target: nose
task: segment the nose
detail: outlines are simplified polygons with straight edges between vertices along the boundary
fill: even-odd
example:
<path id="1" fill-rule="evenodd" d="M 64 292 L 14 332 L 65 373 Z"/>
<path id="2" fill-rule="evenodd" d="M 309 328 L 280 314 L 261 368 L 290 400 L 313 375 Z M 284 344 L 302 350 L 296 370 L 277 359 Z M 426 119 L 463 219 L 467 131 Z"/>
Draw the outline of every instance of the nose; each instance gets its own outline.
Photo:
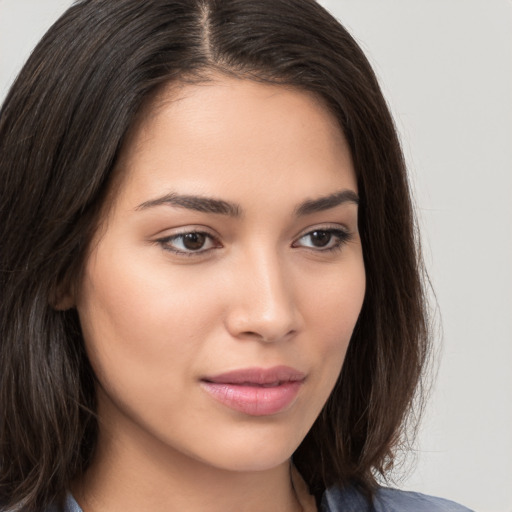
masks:
<path id="1" fill-rule="evenodd" d="M 260 253 L 244 257 L 244 262 L 235 266 L 233 284 L 235 290 L 228 308 L 226 319 L 226 326 L 231 335 L 239 339 L 253 339 L 263 342 L 276 342 L 290 338 L 302 328 L 302 321 L 294 289 L 296 284 L 285 264 L 281 262 L 275 251 L 268 251 L 267 255 Z"/>

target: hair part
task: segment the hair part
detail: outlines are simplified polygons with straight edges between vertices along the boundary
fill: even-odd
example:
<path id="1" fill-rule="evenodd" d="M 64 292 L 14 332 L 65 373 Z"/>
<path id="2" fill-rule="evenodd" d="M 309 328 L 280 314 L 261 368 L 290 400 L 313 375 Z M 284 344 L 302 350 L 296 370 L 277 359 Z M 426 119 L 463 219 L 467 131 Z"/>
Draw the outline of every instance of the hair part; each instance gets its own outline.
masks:
<path id="1" fill-rule="evenodd" d="M 317 497 L 330 485 L 356 485 L 370 496 L 376 485 L 376 474 L 386 475 L 404 438 L 404 429 L 429 351 L 429 341 L 421 259 L 404 161 L 393 122 L 371 67 L 355 41 L 337 21 L 313 0 L 164 0 L 85 0 L 77 2 L 55 23 L 39 43 L 11 89 L 0 112 L 0 231 L 2 242 L 0 265 L 2 296 L 0 315 L 0 504 L 27 512 L 39 510 L 63 497 L 71 481 L 84 473 L 91 461 L 97 437 L 96 403 L 93 373 L 86 354 L 76 310 L 57 310 L 54 303 L 64 289 L 79 281 L 89 245 L 101 217 L 118 159 L 129 131 L 159 90 L 168 84 L 204 81 L 215 73 L 295 87 L 320 97 L 337 119 L 349 145 L 357 177 L 360 200 L 359 222 L 367 282 L 366 296 L 337 385 L 316 422 L 296 452 L 293 460 Z"/>

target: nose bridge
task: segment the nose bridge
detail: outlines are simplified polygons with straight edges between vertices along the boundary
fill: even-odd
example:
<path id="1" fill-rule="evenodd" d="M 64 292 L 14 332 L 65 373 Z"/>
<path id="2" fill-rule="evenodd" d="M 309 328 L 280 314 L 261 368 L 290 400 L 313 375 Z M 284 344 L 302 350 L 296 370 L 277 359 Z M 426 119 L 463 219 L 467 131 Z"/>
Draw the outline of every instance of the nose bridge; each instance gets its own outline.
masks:
<path id="1" fill-rule="evenodd" d="M 231 326 L 237 335 L 255 335 L 266 341 L 275 341 L 295 331 L 298 327 L 298 315 L 293 288 L 293 283 L 290 279 L 290 273 L 276 249 L 268 246 L 261 246 L 256 249 L 246 252 L 241 258 L 239 269 L 241 275 L 239 292 L 237 296 L 237 303 L 233 305 L 232 311 Z"/>

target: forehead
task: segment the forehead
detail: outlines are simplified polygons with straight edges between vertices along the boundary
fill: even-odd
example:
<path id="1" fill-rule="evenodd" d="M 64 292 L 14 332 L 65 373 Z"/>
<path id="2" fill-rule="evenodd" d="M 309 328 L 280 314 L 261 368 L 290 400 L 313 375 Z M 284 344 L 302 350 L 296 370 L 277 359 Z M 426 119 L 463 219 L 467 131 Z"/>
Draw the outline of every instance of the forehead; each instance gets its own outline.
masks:
<path id="1" fill-rule="evenodd" d="M 195 192 L 224 196 L 244 190 L 255 194 L 264 184 L 268 196 L 292 195 L 296 188 L 301 195 L 307 188 L 313 196 L 317 187 L 321 195 L 328 189 L 338 189 L 343 186 L 357 190 L 350 152 L 337 120 L 320 99 L 310 93 L 285 86 L 231 78 L 217 77 L 210 81 L 196 84 L 173 84 L 162 90 L 146 107 L 131 131 L 125 143 L 117 166 L 124 185 L 139 195 L 150 196 L 171 190 L 179 192 L 190 192 L 190 186 Z"/>

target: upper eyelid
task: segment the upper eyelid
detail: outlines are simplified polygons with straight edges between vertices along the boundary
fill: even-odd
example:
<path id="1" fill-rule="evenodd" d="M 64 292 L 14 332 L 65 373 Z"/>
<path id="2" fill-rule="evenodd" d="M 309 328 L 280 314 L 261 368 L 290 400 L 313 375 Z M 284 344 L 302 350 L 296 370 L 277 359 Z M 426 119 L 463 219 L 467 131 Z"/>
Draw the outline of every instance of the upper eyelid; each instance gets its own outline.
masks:
<path id="1" fill-rule="evenodd" d="M 176 228 L 169 228 L 161 231 L 152 237 L 154 241 L 158 242 L 161 241 L 169 240 L 192 233 L 196 233 L 205 235 L 216 242 L 220 242 L 221 237 L 217 234 L 212 232 L 210 228 L 203 226 L 197 226 L 193 227 L 187 226 Z"/>
<path id="2" fill-rule="evenodd" d="M 200 233 L 204 233 L 215 237 L 214 230 L 212 228 L 206 225 L 198 224 L 185 224 L 181 226 L 169 227 L 158 231 L 155 236 L 159 236 L 163 233 L 171 233 L 167 237 L 195 232 Z"/>
<path id="3" fill-rule="evenodd" d="M 179 231 L 166 235 L 160 236 L 154 241 L 160 242 L 172 240 L 191 233 L 195 233 L 202 234 L 206 236 L 216 243 L 221 243 L 221 236 L 214 234 L 205 226 L 192 227 L 184 226 L 180 228 L 174 228 Z M 305 228 L 297 235 L 293 238 L 292 243 L 293 244 L 299 240 L 315 231 L 342 231 L 348 235 L 352 234 L 352 230 L 346 226 L 338 223 L 328 223 L 324 224 L 311 225 Z"/>
<path id="4" fill-rule="evenodd" d="M 344 236 L 350 236 L 352 235 L 352 231 L 348 230 L 349 229 L 338 227 L 328 227 L 330 228 L 324 227 L 320 227 L 318 228 L 314 228 L 305 232 L 297 237 L 295 239 L 293 243 L 295 243 L 305 237 L 317 231 L 323 231 L 332 233 L 336 235 L 338 233 L 343 233 Z"/>
<path id="5" fill-rule="evenodd" d="M 179 232 L 162 236 L 157 239 L 157 241 L 167 241 L 180 238 L 188 234 L 199 234 L 204 235 L 210 239 L 215 242 L 220 243 L 219 237 L 216 236 L 206 231 L 200 230 L 187 230 Z"/>
<path id="6" fill-rule="evenodd" d="M 191 233 L 196 233 L 203 234 L 217 241 L 220 241 L 220 236 L 211 232 L 210 228 L 203 226 L 191 227 L 185 226 L 182 228 L 173 228 L 179 230 L 167 235 L 158 235 L 158 240 L 173 239 Z M 327 223 L 325 224 L 321 224 L 309 226 L 300 231 L 298 235 L 295 236 L 293 240 L 295 241 L 315 231 L 342 231 L 349 234 L 353 231 L 343 224 L 335 223 L 331 224 Z M 160 232 L 170 231 L 169 229 Z"/>
<path id="7" fill-rule="evenodd" d="M 351 234 L 352 230 L 348 226 L 338 223 L 327 223 L 325 224 L 321 224 L 310 226 L 301 231 L 295 238 L 294 241 L 296 241 L 305 236 L 315 231 L 342 231 L 347 234 Z"/>

